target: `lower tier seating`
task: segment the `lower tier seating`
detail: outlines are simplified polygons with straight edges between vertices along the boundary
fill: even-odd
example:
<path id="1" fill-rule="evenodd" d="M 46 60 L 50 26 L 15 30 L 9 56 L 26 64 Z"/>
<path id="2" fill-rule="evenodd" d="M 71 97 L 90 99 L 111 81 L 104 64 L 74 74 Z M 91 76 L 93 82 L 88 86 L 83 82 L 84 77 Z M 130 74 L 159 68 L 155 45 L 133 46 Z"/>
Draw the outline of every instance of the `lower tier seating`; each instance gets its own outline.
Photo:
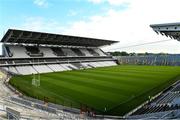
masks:
<path id="1" fill-rule="evenodd" d="M 49 64 L 48 66 L 54 71 L 65 71 L 66 69 L 61 66 L 62 65 L 56 64 Z"/>
<path id="2" fill-rule="evenodd" d="M 145 119 L 152 117 L 161 115 L 163 117 L 156 117 L 158 118 L 162 118 L 169 114 L 168 112 L 172 113 L 173 112 L 178 111 L 180 108 L 180 92 L 175 90 L 178 90 L 179 88 L 180 81 L 178 81 L 172 85 L 167 89 L 166 89 L 163 91 L 157 96 L 149 101 L 145 104 L 141 106 L 141 107 L 137 109 L 128 116 L 128 118 L 132 119 L 142 119 L 147 118 Z M 178 112 L 178 116 L 179 114 L 179 112 Z M 174 115 L 173 117 L 175 117 Z"/>
<path id="3" fill-rule="evenodd" d="M 53 70 L 52 70 L 46 65 L 33 65 L 33 68 L 39 73 L 44 73 L 53 72 Z"/>
<path id="4" fill-rule="evenodd" d="M 103 67 L 107 66 L 111 66 L 118 65 L 113 61 L 99 61 L 95 62 L 91 62 L 75 63 L 69 63 L 63 64 L 65 63 L 61 64 L 57 63 L 56 64 L 38 65 L 29 65 L 23 66 L 7 67 L 3 67 L 1 68 L 13 74 L 20 74 L 24 75 L 33 74 L 41 73 L 56 72 L 60 71 L 75 70 L 88 68 Z"/>
<path id="5" fill-rule="evenodd" d="M 36 69 L 31 68 L 33 67 L 31 66 L 17 66 L 16 68 L 18 72 L 24 75 L 32 74 L 36 74 L 38 72 L 34 70 Z"/>

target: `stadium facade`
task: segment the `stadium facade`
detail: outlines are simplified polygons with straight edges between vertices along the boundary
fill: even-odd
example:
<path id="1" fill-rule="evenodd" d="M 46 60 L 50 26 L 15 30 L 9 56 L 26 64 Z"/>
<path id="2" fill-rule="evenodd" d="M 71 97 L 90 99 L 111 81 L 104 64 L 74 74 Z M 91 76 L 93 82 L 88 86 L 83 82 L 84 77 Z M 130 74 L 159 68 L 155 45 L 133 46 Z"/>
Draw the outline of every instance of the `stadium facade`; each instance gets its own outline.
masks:
<path id="1" fill-rule="evenodd" d="M 109 55 L 100 49 L 100 47 L 113 44 L 118 42 L 117 41 L 89 38 L 73 36 L 54 34 L 38 32 L 28 31 L 21 30 L 9 29 L 2 39 L 1 41 L 3 44 L 3 56 L 0 60 L 0 67 L 6 71 L 10 72 L 12 74 L 19 74 L 24 75 L 42 73 L 62 71 L 80 69 L 116 65 L 116 61 Z"/>

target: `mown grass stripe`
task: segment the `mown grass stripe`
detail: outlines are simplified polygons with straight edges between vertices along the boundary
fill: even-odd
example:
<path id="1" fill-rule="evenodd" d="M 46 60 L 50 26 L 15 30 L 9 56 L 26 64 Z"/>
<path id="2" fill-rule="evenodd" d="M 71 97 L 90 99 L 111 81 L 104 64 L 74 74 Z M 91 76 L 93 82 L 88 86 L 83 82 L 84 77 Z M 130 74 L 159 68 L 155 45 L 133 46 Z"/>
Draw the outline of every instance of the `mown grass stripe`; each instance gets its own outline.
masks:
<path id="1" fill-rule="evenodd" d="M 122 115 L 126 113 L 144 101 L 147 100 L 149 95 L 154 95 L 161 90 L 171 83 L 171 81 L 175 81 L 175 76 L 180 75 L 180 67 L 158 66 L 142 66 L 126 65 L 121 66 L 107 67 L 100 68 L 96 68 L 84 70 L 49 73 L 41 74 L 41 87 L 35 87 L 31 85 L 32 79 L 32 75 L 22 76 L 16 76 L 11 79 L 10 83 L 27 95 L 41 99 L 45 96 L 49 97 L 50 101 L 65 105 L 70 106 L 73 102 L 73 107 L 80 108 L 80 103 L 82 103 L 94 108 L 94 109 L 99 111 L 101 113 L 106 106 L 108 111 L 106 114 L 118 115 Z"/>

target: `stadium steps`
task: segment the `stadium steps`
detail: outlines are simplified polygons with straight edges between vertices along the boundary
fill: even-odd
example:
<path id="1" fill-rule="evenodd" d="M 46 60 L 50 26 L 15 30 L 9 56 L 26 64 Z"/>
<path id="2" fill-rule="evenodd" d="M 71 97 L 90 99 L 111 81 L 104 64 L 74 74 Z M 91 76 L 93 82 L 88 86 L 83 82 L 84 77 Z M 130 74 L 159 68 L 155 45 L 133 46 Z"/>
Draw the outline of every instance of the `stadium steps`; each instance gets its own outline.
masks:
<path id="1" fill-rule="evenodd" d="M 79 56 L 85 56 L 85 54 L 81 52 L 78 48 L 71 48 L 71 50 Z"/>
<path id="2" fill-rule="evenodd" d="M 78 70 L 74 68 L 75 67 L 69 66 L 68 67 L 72 70 Z"/>
<path id="3" fill-rule="evenodd" d="M 80 63 L 70 63 L 79 69 L 84 68 L 84 66 Z"/>
<path id="4" fill-rule="evenodd" d="M 45 65 L 54 72 L 57 71 L 55 70 L 48 65 Z"/>

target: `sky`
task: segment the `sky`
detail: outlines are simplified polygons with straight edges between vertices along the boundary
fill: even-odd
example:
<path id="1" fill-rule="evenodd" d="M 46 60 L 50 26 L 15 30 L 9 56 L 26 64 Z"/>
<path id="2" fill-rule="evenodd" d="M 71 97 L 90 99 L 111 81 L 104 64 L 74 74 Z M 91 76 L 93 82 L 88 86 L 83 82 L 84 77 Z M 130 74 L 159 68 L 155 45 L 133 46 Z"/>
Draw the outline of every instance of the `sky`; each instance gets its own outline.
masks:
<path id="1" fill-rule="evenodd" d="M 158 53 L 162 52 L 167 53 L 180 53 L 180 42 L 173 40 L 161 43 L 146 45 L 142 46 L 125 48 L 127 46 L 133 45 L 171 39 L 157 34 L 148 26 L 151 24 L 167 23 L 176 22 L 180 22 L 180 13 L 179 15 L 180 7 L 180 0 L 0 0 L 0 38 L 2 38 L 6 31 L 10 28 L 26 30 L 30 30 L 43 32 L 47 32 L 61 34 L 89 37 L 112 40 L 120 41 L 119 43 L 101 48 L 105 51 L 114 51 L 141 52 L 149 52 Z"/>

